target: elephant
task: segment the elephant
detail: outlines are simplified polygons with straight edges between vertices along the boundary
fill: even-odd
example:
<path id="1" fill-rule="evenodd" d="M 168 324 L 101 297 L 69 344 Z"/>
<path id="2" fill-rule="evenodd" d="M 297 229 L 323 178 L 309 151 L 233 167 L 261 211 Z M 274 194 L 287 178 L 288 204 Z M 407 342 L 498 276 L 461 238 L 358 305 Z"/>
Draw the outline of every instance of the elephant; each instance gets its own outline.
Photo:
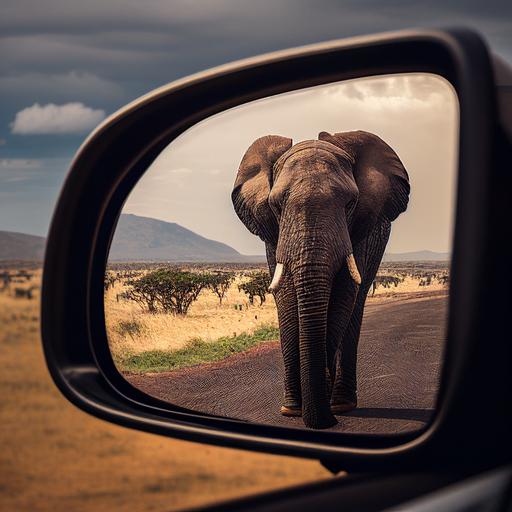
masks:
<path id="1" fill-rule="evenodd" d="M 364 131 L 333 133 L 321 132 L 316 140 L 307 140 L 293 144 L 292 139 L 277 135 L 259 137 L 247 150 L 239 167 L 231 196 L 235 212 L 247 229 L 265 242 L 267 260 L 272 281 L 269 289 L 275 295 L 284 367 L 284 398 L 280 413 L 286 416 L 302 416 L 305 427 L 317 429 L 328 428 L 337 424 L 336 416 L 357 407 L 356 370 L 358 344 L 365 301 L 383 256 L 390 234 L 391 222 L 407 209 L 410 190 L 408 173 L 394 150 L 378 136 Z"/>

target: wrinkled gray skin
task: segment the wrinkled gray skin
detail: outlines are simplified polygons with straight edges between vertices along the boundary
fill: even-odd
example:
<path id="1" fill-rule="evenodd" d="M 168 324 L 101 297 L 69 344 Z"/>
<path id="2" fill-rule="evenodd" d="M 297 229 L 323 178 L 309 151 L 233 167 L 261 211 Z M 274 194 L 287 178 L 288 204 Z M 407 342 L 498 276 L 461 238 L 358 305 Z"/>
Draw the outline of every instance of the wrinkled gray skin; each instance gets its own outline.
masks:
<path id="1" fill-rule="evenodd" d="M 274 294 L 277 306 L 285 371 L 284 407 L 302 414 L 305 425 L 311 428 L 327 428 L 337 423 L 333 413 L 343 412 L 357 406 L 356 371 L 357 348 L 365 300 L 380 263 L 389 237 L 391 222 L 407 208 L 410 187 L 407 172 L 393 149 L 377 136 L 362 130 L 331 135 L 325 132 L 319 133 L 319 140 L 302 142 L 292 146 L 292 139 L 271 135 L 256 140 L 244 154 L 231 195 L 235 211 L 247 228 L 265 242 L 270 273 L 274 275 L 277 262 L 285 267 Z M 356 273 L 350 272 L 347 258 L 352 253 L 357 265 Z M 362 281 L 357 283 L 357 269 Z"/>

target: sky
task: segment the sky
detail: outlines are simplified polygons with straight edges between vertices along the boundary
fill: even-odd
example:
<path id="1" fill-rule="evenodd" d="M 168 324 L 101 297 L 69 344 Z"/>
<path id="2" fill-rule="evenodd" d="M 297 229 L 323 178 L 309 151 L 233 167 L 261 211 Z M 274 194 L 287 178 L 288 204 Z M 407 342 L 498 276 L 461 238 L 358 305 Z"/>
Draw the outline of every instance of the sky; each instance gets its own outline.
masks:
<path id="1" fill-rule="evenodd" d="M 160 86 L 192 73 L 238 59 L 285 48 L 346 37 L 421 26 L 426 27 L 465 25 L 479 30 L 497 54 L 512 62 L 512 1 L 434 0 L 429 2 L 360 0 L 213 0 L 206 2 L 159 0 L 135 1 L 101 0 L 3 0 L 1 5 L 0 32 L 0 229 L 46 235 L 55 202 L 74 153 L 96 124 L 128 102 Z M 252 250 L 251 242 L 243 242 L 239 249 Z"/>
<path id="2" fill-rule="evenodd" d="M 264 254 L 264 244 L 248 231 L 235 214 L 230 197 L 239 164 L 245 152 L 252 142 L 261 136 L 275 134 L 292 138 L 294 143 L 317 138 L 321 131 L 332 133 L 361 129 L 377 134 L 395 149 L 409 173 L 411 193 L 408 209 L 393 225 L 392 236 L 387 247 L 388 252 L 404 252 L 428 249 L 443 252 L 450 252 L 456 175 L 458 132 L 458 104 L 456 95 L 449 83 L 436 75 L 410 74 L 352 80 L 287 93 L 249 103 L 211 117 L 192 127 L 170 144 L 151 165 L 126 201 L 123 212 L 175 222 L 209 238 L 227 243 L 243 254 Z"/>

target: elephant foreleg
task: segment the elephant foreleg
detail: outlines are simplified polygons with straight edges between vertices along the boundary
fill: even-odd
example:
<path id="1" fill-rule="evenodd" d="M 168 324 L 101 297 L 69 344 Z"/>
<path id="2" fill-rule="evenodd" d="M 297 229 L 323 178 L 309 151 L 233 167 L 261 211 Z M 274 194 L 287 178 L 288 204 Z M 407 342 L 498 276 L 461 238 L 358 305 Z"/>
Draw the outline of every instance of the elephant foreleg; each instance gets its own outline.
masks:
<path id="1" fill-rule="evenodd" d="M 275 297 L 280 328 L 280 338 L 284 367 L 284 399 L 281 413 L 287 415 L 300 415 L 302 406 L 300 376 L 299 332 L 298 323 L 298 314 L 296 294 L 290 279 L 285 279 L 283 284 L 279 291 L 275 293 Z"/>
<path id="2" fill-rule="evenodd" d="M 357 404 L 357 377 L 356 373 L 357 365 L 357 353 L 358 343 L 364 308 L 364 302 L 359 295 L 343 338 L 340 349 L 336 355 L 335 362 L 336 367 L 333 386 L 331 396 L 331 409 L 335 412 L 345 412 L 354 408 Z"/>
<path id="3" fill-rule="evenodd" d="M 357 353 L 365 302 L 370 288 L 373 283 L 382 259 L 390 234 L 390 225 L 389 221 L 383 221 L 371 232 L 369 236 L 354 248 L 354 256 L 358 265 L 362 272 L 362 280 L 351 316 L 343 335 L 339 350 L 335 358 L 336 369 L 331 397 L 331 407 L 334 412 L 345 412 L 357 406 Z"/>
<path id="4" fill-rule="evenodd" d="M 299 330 L 297 299 L 293 283 L 289 275 L 285 274 L 283 280 L 281 287 L 274 294 L 277 309 L 280 332 L 280 341 L 284 367 L 284 399 L 281 409 L 281 413 L 285 415 L 298 416 L 302 415 L 302 404 L 300 378 Z M 272 276 L 276 265 L 275 260 L 275 252 L 272 247 L 267 246 L 267 257 L 269 264 L 269 269 Z"/>
<path id="5" fill-rule="evenodd" d="M 350 277 L 345 276 L 348 272 L 344 270 L 337 277 L 334 283 L 329 310 L 328 330 L 327 341 L 327 358 L 331 387 L 331 409 L 333 413 L 343 412 L 356 406 L 350 403 L 343 397 L 338 397 L 336 391 L 340 389 L 341 383 L 341 379 L 340 346 L 351 321 L 354 315 L 354 309 L 357 305 L 359 294 L 358 288 Z"/>

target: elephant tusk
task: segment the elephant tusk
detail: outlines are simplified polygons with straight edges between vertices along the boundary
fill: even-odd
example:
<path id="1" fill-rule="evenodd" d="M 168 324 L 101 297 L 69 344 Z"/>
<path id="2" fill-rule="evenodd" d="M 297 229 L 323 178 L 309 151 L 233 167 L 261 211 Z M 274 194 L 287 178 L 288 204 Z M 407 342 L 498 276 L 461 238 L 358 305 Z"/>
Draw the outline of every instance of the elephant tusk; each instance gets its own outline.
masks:
<path id="1" fill-rule="evenodd" d="M 346 259 L 349 272 L 352 278 L 357 285 L 361 285 L 361 277 L 354 257 L 352 253 L 348 255 Z"/>
<path id="2" fill-rule="evenodd" d="M 273 292 L 274 291 L 278 290 L 283 275 L 284 269 L 284 265 L 281 263 L 277 263 L 272 281 L 269 287 L 269 290 Z"/>

